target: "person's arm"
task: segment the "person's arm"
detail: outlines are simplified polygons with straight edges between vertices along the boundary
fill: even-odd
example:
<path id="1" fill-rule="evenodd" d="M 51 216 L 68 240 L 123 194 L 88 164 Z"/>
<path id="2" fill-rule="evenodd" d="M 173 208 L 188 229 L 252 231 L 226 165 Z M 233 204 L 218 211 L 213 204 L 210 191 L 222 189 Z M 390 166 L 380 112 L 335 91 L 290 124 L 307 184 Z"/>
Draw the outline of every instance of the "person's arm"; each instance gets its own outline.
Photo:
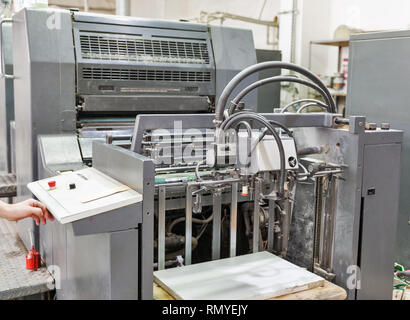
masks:
<path id="1" fill-rule="evenodd" d="M 33 218 L 38 226 L 41 222 L 44 226 L 47 220 L 54 221 L 54 217 L 50 214 L 45 206 L 41 203 L 32 199 L 16 204 L 7 204 L 1 201 L 0 202 L 0 217 L 10 221 L 17 221 L 28 218 Z"/>

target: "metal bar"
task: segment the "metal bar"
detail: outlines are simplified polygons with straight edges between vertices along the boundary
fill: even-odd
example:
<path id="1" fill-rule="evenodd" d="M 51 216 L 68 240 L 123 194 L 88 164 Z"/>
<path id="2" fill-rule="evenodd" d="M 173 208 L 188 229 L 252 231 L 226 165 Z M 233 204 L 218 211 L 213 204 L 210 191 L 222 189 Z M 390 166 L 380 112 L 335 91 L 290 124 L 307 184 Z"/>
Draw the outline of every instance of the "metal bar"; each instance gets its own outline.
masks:
<path id="1" fill-rule="evenodd" d="M 269 214 L 268 233 L 268 242 L 267 251 L 273 253 L 274 251 L 274 239 L 275 233 L 274 235 L 275 230 L 274 225 L 275 227 L 275 220 L 276 202 L 270 199 L 269 204 Z M 275 186 L 275 182 L 271 182 L 271 190 L 274 190 Z"/>
<path id="2" fill-rule="evenodd" d="M 209 22 L 213 20 L 223 20 L 228 19 L 241 21 L 254 24 L 262 25 L 275 28 L 279 28 L 279 24 L 277 22 L 273 21 L 258 19 L 253 18 L 245 16 L 233 14 L 227 12 L 223 12 L 219 11 L 209 13 L 207 12 L 201 11 L 201 16 L 206 16 L 208 20 L 209 19 L 208 23 Z"/>
<path id="3" fill-rule="evenodd" d="M 216 260 L 220 259 L 221 255 L 221 196 L 221 192 L 215 192 L 213 195 L 213 216 L 214 214 L 213 222 L 213 226 L 212 247 L 212 260 Z"/>
<path id="4" fill-rule="evenodd" d="M 131 14 L 131 1 L 129 0 L 116 0 L 116 14 L 122 16 L 130 16 Z"/>
<path id="5" fill-rule="evenodd" d="M 89 11 L 89 5 L 88 0 L 84 0 L 84 11 L 87 12 Z"/>
<path id="6" fill-rule="evenodd" d="M 191 265 L 192 263 L 192 186 L 188 184 L 186 194 L 186 218 L 185 243 L 185 265 Z"/>
<path id="7" fill-rule="evenodd" d="M 157 114 L 153 115 L 138 115 L 135 125 L 135 133 L 132 145 L 131 150 L 137 153 L 142 153 L 142 147 L 141 143 L 144 139 L 144 135 L 147 131 L 154 130 L 158 128 L 170 129 L 174 128 L 174 122 L 179 120 L 182 124 L 182 129 L 198 128 L 209 129 L 214 129 L 214 114 L 185 114 L 181 115 L 175 114 Z M 324 113 L 310 114 L 284 114 L 269 113 L 261 115 L 271 121 L 275 121 L 289 128 L 306 127 L 323 127 L 332 128 L 334 125 L 334 119 L 342 117 L 342 115 Z"/>
<path id="8" fill-rule="evenodd" d="M 340 115 L 325 113 L 317 113 L 299 114 L 293 113 L 287 114 L 274 113 L 270 114 L 261 114 L 270 121 L 275 121 L 289 128 L 306 127 L 319 127 L 330 128 L 334 126 L 334 119 L 340 117 Z"/>
<path id="9" fill-rule="evenodd" d="M 163 186 L 159 188 L 159 199 L 158 203 L 159 207 L 158 222 L 158 270 L 164 270 L 165 268 L 165 241 L 166 233 L 165 226 L 166 218 L 165 220 L 166 208 L 166 188 L 167 187 Z"/>
<path id="10" fill-rule="evenodd" d="M 287 198 L 284 203 L 284 209 L 282 213 L 282 223 L 281 227 L 282 231 L 281 255 L 284 257 L 288 256 L 287 255 L 289 240 L 290 226 L 291 206 L 290 202 Z"/>
<path id="11" fill-rule="evenodd" d="M 330 272 L 332 271 L 333 257 L 334 235 L 334 228 L 336 209 L 337 202 L 336 198 L 337 194 L 337 177 L 333 176 L 329 177 L 328 186 L 326 195 L 325 212 L 323 231 L 323 245 L 321 257 L 320 265 L 325 271 Z"/>
<path id="12" fill-rule="evenodd" d="M 315 264 L 319 263 L 320 253 L 321 226 L 322 211 L 323 203 L 323 177 L 318 177 L 320 178 L 316 178 L 315 202 L 315 208 L 314 231 L 313 254 L 313 261 L 312 270 L 314 270 Z"/>
<path id="13" fill-rule="evenodd" d="M 115 141 L 130 140 L 131 140 L 132 136 L 130 135 L 115 135 L 107 134 L 106 137 L 106 143 L 108 144 L 112 144 L 114 140 Z"/>
<path id="14" fill-rule="evenodd" d="M 341 174 L 344 173 L 344 170 L 334 170 L 332 171 L 322 171 L 318 172 L 311 177 L 314 178 L 318 178 L 326 176 L 331 175 Z M 301 178 L 310 176 L 310 174 L 308 174 L 300 173 L 302 174 L 298 174 L 298 178 Z"/>
<path id="15" fill-rule="evenodd" d="M 155 186 L 158 188 L 161 186 L 165 185 L 168 187 L 185 186 L 185 185 L 201 187 L 202 186 L 222 185 L 235 183 L 237 182 L 241 182 L 241 179 L 231 179 L 227 180 L 211 181 L 194 182 L 190 182 L 189 184 L 185 182 L 178 183 L 160 184 Z"/>
<path id="16" fill-rule="evenodd" d="M 257 178 L 255 182 L 254 199 L 254 204 L 253 225 L 253 253 L 258 253 L 259 251 L 259 237 L 260 233 L 259 226 L 259 210 L 260 212 L 259 200 L 261 189 L 261 183 Z"/>
<path id="17" fill-rule="evenodd" d="M 171 171 L 182 171 L 191 170 L 196 168 L 196 166 L 182 166 L 180 167 L 175 167 L 157 168 L 155 169 L 156 173 L 160 173 L 165 172 L 165 173 Z M 204 166 L 200 166 L 200 169 L 209 169 L 209 166 L 205 165 Z"/>
<path id="18" fill-rule="evenodd" d="M 235 257 L 236 255 L 237 227 L 237 223 L 238 201 L 238 183 L 234 183 L 232 186 L 232 200 L 231 207 L 230 228 L 230 257 Z"/>
<path id="19" fill-rule="evenodd" d="M 274 234 L 275 214 L 275 201 L 271 200 L 269 202 L 269 215 L 268 234 L 268 251 L 272 253 L 273 253 L 274 249 Z"/>

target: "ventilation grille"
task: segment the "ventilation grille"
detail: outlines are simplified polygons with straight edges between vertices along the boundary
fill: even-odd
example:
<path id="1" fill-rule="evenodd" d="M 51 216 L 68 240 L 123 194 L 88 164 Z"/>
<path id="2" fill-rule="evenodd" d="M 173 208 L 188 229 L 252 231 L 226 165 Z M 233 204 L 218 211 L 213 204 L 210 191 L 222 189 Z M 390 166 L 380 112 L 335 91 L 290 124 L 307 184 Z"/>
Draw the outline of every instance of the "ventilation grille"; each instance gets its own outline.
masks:
<path id="1" fill-rule="evenodd" d="M 82 68 L 82 75 L 84 80 L 117 80 L 140 81 L 156 81 L 179 82 L 211 82 L 211 72 L 198 72 L 176 71 L 148 70 L 113 69 L 109 68 Z"/>
<path id="2" fill-rule="evenodd" d="M 158 63 L 200 64 L 209 64 L 210 62 L 208 47 L 206 42 L 191 42 L 173 41 L 117 38 L 113 37 L 85 35 L 80 35 L 81 50 L 82 58 L 87 59 L 118 61 L 153 62 Z"/>

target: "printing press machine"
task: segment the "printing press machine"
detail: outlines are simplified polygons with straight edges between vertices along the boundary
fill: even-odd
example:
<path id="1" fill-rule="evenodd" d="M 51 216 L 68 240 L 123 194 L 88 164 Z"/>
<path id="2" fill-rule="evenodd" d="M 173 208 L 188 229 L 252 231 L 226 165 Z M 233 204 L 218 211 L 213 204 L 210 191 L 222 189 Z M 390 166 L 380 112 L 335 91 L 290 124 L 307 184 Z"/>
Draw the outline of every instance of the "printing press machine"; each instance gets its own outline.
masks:
<path id="1" fill-rule="evenodd" d="M 38 238 L 41 254 L 48 266 L 59 266 L 62 287 L 56 291 L 57 299 L 152 299 L 153 271 L 267 250 L 348 289 L 349 299 L 379 299 L 391 297 L 394 232 L 396 227 L 402 132 L 367 127 L 365 116 L 355 116 L 345 119 L 335 113 L 334 101 L 324 84 L 311 72 L 295 65 L 278 62 L 256 64 L 251 32 L 243 30 L 176 22 L 156 21 L 55 10 L 24 9 L 13 17 L 14 60 L 26 62 L 15 65 L 16 146 L 18 193 L 21 198 L 32 196 L 26 184 L 33 181 L 92 167 L 138 192 L 143 197 L 140 202 L 68 223 L 55 223 L 40 227 Z M 294 82 L 309 86 L 322 94 L 323 100 L 301 108 L 319 107 L 324 113 L 289 113 L 287 107 L 275 113 L 261 114 L 253 112 L 256 101 L 255 89 L 276 82 Z M 306 77 L 278 76 L 258 81 L 257 73 L 268 69 L 287 69 Z M 361 269 L 360 287 L 348 285 L 355 265 Z M 19 225 L 21 237 L 27 242 L 28 221 Z M 376 253 L 367 247 L 380 248 Z M 28 89 L 30 94 L 18 94 Z"/>
<path id="2" fill-rule="evenodd" d="M 91 145 L 94 140 L 105 141 L 107 134 L 114 136 L 116 145 L 129 145 L 136 115 L 142 113 L 203 113 L 212 112 L 215 101 L 231 78 L 242 69 L 257 62 L 251 31 L 245 30 L 205 26 L 181 22 L 156 21 L 126 17 L 96 15 L 65 10 L 41 9 L 23 9 L 13 16 L 13 34 L 14 60 L 20 62 L 15 66 L 16 146 L 18 199 L 24 199 L 31 196 L 26 184 L 39 178 L 37 152 L 38 136 L 46 134 L 72 135 L 46 152 L 57 164 L 67 164 L 67 169 L 73 169 L 72 163 L 80 163 L 80 167 L 91 164 Z M 24 222 L 19 225 L 19 233 L 27 247 L 29 243 L 26 229 L 35 227 Z M 256 106 L 256 94 L 248 98 L 250 105 Z M 76 155 L 80 155 L 82 161 L 77 161 Z M 26 156 L 32 153 L 32 159 Z"/>

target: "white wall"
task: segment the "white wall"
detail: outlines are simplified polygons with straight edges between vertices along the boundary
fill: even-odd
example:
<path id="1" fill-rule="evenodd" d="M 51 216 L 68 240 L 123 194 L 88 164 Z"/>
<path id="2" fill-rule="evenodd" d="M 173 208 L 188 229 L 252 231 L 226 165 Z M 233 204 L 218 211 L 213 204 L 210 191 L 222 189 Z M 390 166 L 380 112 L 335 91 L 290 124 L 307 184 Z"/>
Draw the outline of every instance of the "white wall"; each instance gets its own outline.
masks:
<path id="1" fill-rule="evenodd" d="M 195 18 L 200 16 L 200 12 L 203 11 L 210 13 L 211 12 L 219 11 L 248 17 L 258 19 L 260 15 L 264 0 L 242 1 L 244 0 L 190 0 L 189 3 L 190 18 Z M 267 28 L 264 26 L 256 25 L 234 20 L 225 20 L 223 25 L 241 28 L 251 29 L 253 32 L 255 44 L 256 47 L 262 49 L 273 49 L 275 46 L 267 44 Z M 272 21 L 279 11 L 280 7 L 280 1 L 276 0 L 267 0 L 261 19 Z M 270 40 L 274 40 L 272 36 Z M 214 22 L 218 24 L 221 22 Z"/>
<path id="2" fill-rule="evenodd" d="M 332 39 L 338 26 L 343 25 L 367 31 L 378 31 L 404 29 L 410 28 L 410 0 L 404 0 L 329 0 L 327 5 L 323 5 L 323 0 L 302 0 L 304 5 L 303 27 L 305 36 L 300 39 L 301 53 L 301 64 L 308 67 L 310 62 L 305 58 L 309 56 L 309 47 L 308 42 L 311 40 L 319 40 Z M 313 47 L 312 54 L 312 70 L 320 74 L 332 74 L 337 71 L 337 48 Z M 344 50 L 343 56 L 347 56 L 347 50 Z"/>
<path id="3" fill-rule="evenodd" d="M 185 19 L 189 14 L 189 0 L 131 0 L 131 15 L 134 16 L 147 18 L 160 19 L 168 19 L 172 20 Z"/>
<path id="4" fill-rule="evenodd" d="M 297 36 L 298 42 L 296 63 L 306 67 L 312 66 L 312 70 L 319 74 L 324 74 L 328 72 L 329 59 L 333 57 L 329 57 L 327 49 L 323 50 L 312 50 L 312 56 L 309 55 L 310 42 L 313 40 L 326 40 L 331 38 L 331 33 L 328 26 L 331 24 L 331 17 L 329 13 L 331 9 L 333 0 L 299 0 L 300 4 L 299 9 L 300 13 L 299 18 L 299 27 Z"/>
<path id="5" fill-rule="evenodd" d="M 317 74 L 326 74 L 330 75 L 337 71 L 337 48 L 327 47 L 314 47 L 309 59 L 309 43 L 313 40 L 323 40 L 332 39 L 337 26 L 344 24 L 356 28 L 367 30 L 380 30 L 403 29 L 410 27 L 410 0 L 299 0 L 299 13 L 297 21 L 297 32 L 296 63 L 309 67 Z M 201 11 L 211 12 L 222 11 L 258 19 L 264 0 L 132 0 L 132 15 L 136 16 L 163 19 L 190 19 L 199 18 Z M 239 21 L 225 20 L 224 25 L 249 29 L 253 31 L 256 48 L 271 49 L 274 47 L 266 44 L 266 27 L 249 24 Z M 279 21 L 281 26 L 279 47 L 283 52 L 284 61 L 290 61 L 290 41 L 291 15 L 279 15 Z M 267 0 L 262 19 L 271 20 L 281 11 L 290 10 L 292 0 Z"/>
<path id="6" fill-rule="evenodd" d="M 342 0 L 344 1 L 331 0 L 332 4 L 331 13 L 331 21 L 330 28 L 333 32 L 339 24 L 344 24 L 361 29 L 370 30 L 405 29 L 409 28 L 410 22 L 410 1 L 406 0 L 351 0 Z"/>
<path id="7" fill-rule="evenodd" d="M 210 12 L 218 11 L 255 18 L 259 17 L 264 0 L 255 0 L 251 1 L 247 0 L 131 0 L 131 14 L 135 16 L 152 18 L 176 20 L 181 19 L 196 19 L 200 17 L 201 11 Z M 233 20 L 226 20 L 222 25 L 249 29 L 253 30 L 255 44 L 256 48 L 271 49 L 275 47 L 271 45 L 267 45 L 267 36 L 266 27 Z M 273 20 L 279 11 L 280 7 L 280 0 L 268 0 L 261 18 L 265 20 Z M 221 21 L 215 21 L 214 24 L 219 24 Z"/>

